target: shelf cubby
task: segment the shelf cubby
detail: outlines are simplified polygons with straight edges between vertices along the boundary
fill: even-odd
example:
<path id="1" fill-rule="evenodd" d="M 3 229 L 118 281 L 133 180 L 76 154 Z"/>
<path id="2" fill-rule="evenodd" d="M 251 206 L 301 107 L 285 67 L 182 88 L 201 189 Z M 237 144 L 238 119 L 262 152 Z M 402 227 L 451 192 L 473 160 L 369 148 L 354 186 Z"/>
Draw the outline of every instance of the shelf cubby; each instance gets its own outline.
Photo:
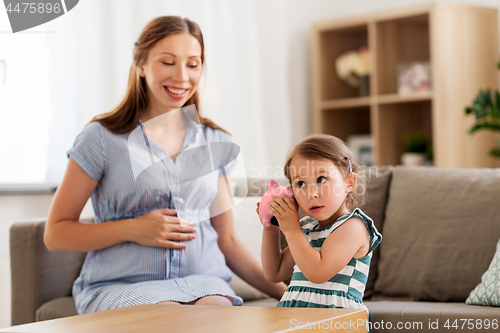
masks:
<path id="1" fill-rule="evenodd" d="M 377 68 L 380 74 L 378 76 L 378 93 L 382 95 L 387 94 L 394 94 L 398 92 L 398 67 L 403 64 L 408 64 L 416 62 L 430 62 L 429 14 L 422 14 L 420 15 L 412 16 L 378 22 L 376 25 L 377 37 Z"/>
<path id="2" fill-rule="evenodd" d="M 354 108 L 342 109 L 327 109 L 323 111 L 323 116 L 324 124 L 323 133 L 328 133 L 330 134 L 335 133 L 334 135 L 343 140 L 346 141 L 349 136 L 355 134 L 371 134 L 370 125 L 370 107 L 352 107 Z"/>
<path id="3" fill-rule="evenodd" d="M 321 55 L 322 80 L 321 87 L 321 100 L 328 100 L 352 98 L 358 97 L 358 93 L 359 89 L 350 86 L 344 81 L 338 78 L 336 74 L 336 68 L 335 61 L 339 56 L 348 51 L 355 50 L 368 46 L 368 29 L 366 24 L 345 27 L 340 29 L 330 30 L 320 33 Z"/>
<path id="4" fill-rule="evenodd" d="M 378 132 L 381 133 L 378 146 L 380 163 L 382 165 L 395 165 L 400 164 L 400 157 L 403 152 L 403 137 L 408 134 L 412 133 L 416 131 L 423 131 L 432 143 L 432 130 L 431 101 L 416 101 L 418 102 L 400 103 L 381 105 L 378 110 L 379 122 L 379 127 Z"/>

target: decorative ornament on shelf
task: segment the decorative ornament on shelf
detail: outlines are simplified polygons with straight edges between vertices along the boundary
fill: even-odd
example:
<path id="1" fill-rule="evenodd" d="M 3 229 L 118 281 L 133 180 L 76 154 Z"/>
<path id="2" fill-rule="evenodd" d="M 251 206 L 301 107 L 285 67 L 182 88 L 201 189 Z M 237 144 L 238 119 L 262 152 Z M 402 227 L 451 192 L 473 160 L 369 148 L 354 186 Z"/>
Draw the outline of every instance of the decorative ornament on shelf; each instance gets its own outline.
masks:
<path id="1" fill-rule="evenodd" d="M 348 136 L 346 142 L 349 147 L 354 154 L 357 160 L 362 163 L 369 167 L 374 165 L 373 156 L 373 140 L 371 134 L 357 134 Z"/>
<path id="2" fill-rule="evenodd" d="M 473 105 L 465 108 L 465 115 L 474 114 L 476 122 L 468 132 L 471 134 L 480 129 L 486 129 L 494 131 L 500 131 L 500 92 L 498 91 L 492 92 L 489 88 L 486 91 L 480 90 L 473 102 Z M 497 145 L 489 151 L 490 156 L 496 158 L 500 158 L 500 137 L 498 137 Z M 498 69 L 500 69 L 500 61 L 497 65 Z"/>
<path id="3" fill-rule="evenodd" d="M 430 62 L 416 62 L 412 63 L 403 63 L 399 64 L 398 69 L 398 94 L 404 95 L 430 91 L 431 87 L 431 71 Z"/>
<path id="4" fill-rule="evenodd" d="M 359 94 L 361 96 L 369 96 L 369 76 L 371 68 L 371 56 L 368 47 L 363 47 L 357 51 L 349 51 L 339 56 L 336 60 L 336 71 L 339 78 L 347 82 L 352 87 L 360 87 Z"/>

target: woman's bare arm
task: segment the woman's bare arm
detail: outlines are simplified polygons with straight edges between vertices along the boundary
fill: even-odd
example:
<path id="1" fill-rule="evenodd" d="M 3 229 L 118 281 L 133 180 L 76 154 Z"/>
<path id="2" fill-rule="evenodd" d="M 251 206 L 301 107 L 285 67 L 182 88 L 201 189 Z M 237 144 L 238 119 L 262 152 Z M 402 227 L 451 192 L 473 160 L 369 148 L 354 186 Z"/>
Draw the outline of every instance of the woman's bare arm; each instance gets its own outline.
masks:
<path id="1" fill-rule="evenodd" d="M 246 282 L 265 293 L 275 298 L 280 299 L 286 289 L 285 283 L 270 283 L 264 276 L 261 266 L 258 261 L 236 235 L 235 233 L 230 198 L 226 194 L 230 191 L 221 176 L 219 180 L 218 193 L 213 203 L 212 211 L 215 209 L 219 214 L 211 218 L 212 225 L 218 234 L 218 244 L 222 252 L 225 256 L 228 267 Z"/>
<path id="2" fill-rule="evenodd" d="M 44 242 L 49 250 L 60 251 L 80 251 L 84 252 L 96 250 L 111 246 L 127 240 L 125 224 L 125 221 L 117 221 L 112 223 L 90 224 L 85 224 L 78 221 L 81 212 L 85 204 L 99 182 L 92 178 L 70 157 L 65 175 L 54 196 L 49 212 L 44 234 Z"/>

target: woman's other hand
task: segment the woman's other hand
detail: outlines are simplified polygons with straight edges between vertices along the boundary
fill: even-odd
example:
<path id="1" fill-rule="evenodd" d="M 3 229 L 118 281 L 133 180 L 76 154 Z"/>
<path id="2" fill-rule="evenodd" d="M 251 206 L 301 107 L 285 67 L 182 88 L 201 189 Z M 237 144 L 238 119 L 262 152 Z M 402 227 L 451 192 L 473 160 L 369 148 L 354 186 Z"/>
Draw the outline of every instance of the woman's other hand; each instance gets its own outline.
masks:
<path id="1" fill-rule="evenodd" d="M 171 215 L 177 214 L 175 209 L 164 208 L 151 211 L 135 219 L 129 220 L 127 228 L 129 240 L 142 245 L 158 247 L 181 249 L 187 246 L 186 241 L 193 240 L 196 236 L 196 230 L 192 222 Z"/>

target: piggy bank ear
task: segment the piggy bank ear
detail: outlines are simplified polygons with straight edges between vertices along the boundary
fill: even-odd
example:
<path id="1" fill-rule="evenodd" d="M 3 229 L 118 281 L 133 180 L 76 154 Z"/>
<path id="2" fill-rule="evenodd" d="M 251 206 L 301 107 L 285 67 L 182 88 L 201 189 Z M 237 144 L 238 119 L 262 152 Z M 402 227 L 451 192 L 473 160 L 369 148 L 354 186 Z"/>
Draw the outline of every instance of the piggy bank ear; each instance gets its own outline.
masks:
<path id="1" fill-rule="evenodd" d="M 292 187 L 286 187 L 284 191 L 285 193 L 286 194 L 291 198 L 295 197 L 294 196 L 293 190 Z"/>
<path id="2" fill-rule="evenodd" d="M 268 189 L 271 190 L 277 188 L 279 188 L 279 184 L 275 181 L 273 180 L 269 180 L 268 185 Z"/>

